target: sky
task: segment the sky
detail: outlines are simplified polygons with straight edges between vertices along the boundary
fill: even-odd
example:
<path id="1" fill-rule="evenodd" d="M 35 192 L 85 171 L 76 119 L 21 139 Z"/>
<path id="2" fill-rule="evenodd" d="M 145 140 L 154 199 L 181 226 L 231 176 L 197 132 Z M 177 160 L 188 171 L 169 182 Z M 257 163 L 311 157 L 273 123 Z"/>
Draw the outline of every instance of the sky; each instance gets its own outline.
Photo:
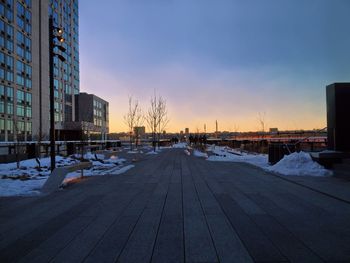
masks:
<path id="1" fill-rule="evenodd" d="M 127 113 L 128 96 L 132 96 L 139 101 L 144 111 L 148 109 L 151 96 L 155 92 L 166 99 L 170 121 L 166 131 L 177 132 L 188 127 L 192 131 L 203 131 L 205 123 L 208 131 L 214 131 L 217 119 L 220 131 L 253 131 L 261 129 L 258 120 L 259 114 L 264 116 L 267 128 L 276 127 L 280 130 L 309 129 L 318 129 L 326 127 L 326 105 L 325 86 L 334 82 L 350 82 L 350 40 L 348 14 L 350 9 L 350 0 L 146 0 L 84 0 L 79 2 L 80 30 L 80 91 L 93 93 L 109 102 L 110 132 L 128 131 L 122 117 Z"/>

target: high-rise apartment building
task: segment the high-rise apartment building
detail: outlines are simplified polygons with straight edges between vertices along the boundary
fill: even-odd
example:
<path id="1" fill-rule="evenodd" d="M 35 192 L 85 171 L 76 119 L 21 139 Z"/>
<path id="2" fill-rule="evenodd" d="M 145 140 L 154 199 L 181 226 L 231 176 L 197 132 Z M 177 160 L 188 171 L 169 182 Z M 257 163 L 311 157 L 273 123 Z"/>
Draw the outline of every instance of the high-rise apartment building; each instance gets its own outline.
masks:
<path id="1" fill-rule="evenodd" d="M 48 26 L 49 16 L 53 17 L 55 26 L 63 29 L 64 45 L 66 52 L 54 50 L 65 58 L 65 62 L 61 62 L 58 58 L 54 58 L 54 78 L 55 114 L 56 130 L 64 132 L 67 123 L 75 122 L 75 104 L 74 95 L 79 93 L 79 45 L 78 0 L 0 0 L 0 141 L 11 141 L 15 139 L 26 140 L 48 139 L 49 133 L 49 96 L 50 92 L 49 81 L 49 30 Z"/>

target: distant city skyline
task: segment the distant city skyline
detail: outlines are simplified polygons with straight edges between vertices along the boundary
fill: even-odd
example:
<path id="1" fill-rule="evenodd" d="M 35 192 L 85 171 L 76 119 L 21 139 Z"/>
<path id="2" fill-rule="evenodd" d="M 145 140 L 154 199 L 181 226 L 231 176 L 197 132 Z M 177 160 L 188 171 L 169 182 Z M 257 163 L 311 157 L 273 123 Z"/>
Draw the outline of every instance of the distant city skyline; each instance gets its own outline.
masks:
<path id="1" fill-rule="evenodd" d="M 144 110 L 147 110 L 151 94 L 155 91 L 167 99 L 170 121 L 167 131 L 178 132 L 188 126 L 190 131 L 203 130 L 204 123 L 208 132 L 215 131 L 215 120 L 219 122 L 219 130 L 238 131 L 260 130 L 257 114 L 265 112 L 267 129 L 274 126 L 282 130 L 322 128 L 326 126 L 326 115 L 325 86 L 331 83 L 349 81 L 350 41 L 347 19 L 350 1 L 344 0 L 331 1 L 327 0 L 288 0 L 284 1 L 272 0 L 261 1 L 255 0 L 224 0 L 150 1 L 106 0 L 99 4 L 91 0 L 80 1 L 80 46 L 81 90 L 98 94 L 110 104 L 110 132 L 119 132 L 128 130 L 122 120 L 127 110 L 128 96 L 132 95 L 139 100 Z"/>

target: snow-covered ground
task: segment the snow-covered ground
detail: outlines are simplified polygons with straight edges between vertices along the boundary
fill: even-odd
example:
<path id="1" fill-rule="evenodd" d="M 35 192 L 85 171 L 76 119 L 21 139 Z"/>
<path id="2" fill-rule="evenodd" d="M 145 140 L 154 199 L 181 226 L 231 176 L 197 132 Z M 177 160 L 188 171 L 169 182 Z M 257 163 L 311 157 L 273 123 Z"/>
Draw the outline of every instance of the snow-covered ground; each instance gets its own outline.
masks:
<path id="1" fill-rule="evenodd" d="M 179 142 L 181 143 L 173 144 L 172 148 L 173 147 L 174 148 L 178 148 L 183 149 L 187 147 L 187 143 L 185 142 Z"/>
<path id="2" fill-rule="evenodd" d="M 20 168 L 17 169 L 17 163 L 0 164 L 0 196 L 27 195 L 31 195 L 40 193 L 40 190 L 46 181 L 51 172 L 50 171 L 50 158 L 42 158 L 40 161 L 40 169 L 35 159 L 31 159 L 20 162 Z M 134 167 L 134 165 L 124 165 L 125 159 L 114 156 L 108 159 L 104 159 L 104 155 L 88 153 L 84 155 L 84 159 L 91 161 L 93 165 L 92 168 L 84 170 L 84 176 L 93 176 L 110 174 L 113 175 L 120 174 Z M 57 167 L 62 167 L 81 162 L 77 158 L 81 155 L 74 155 L 76 156 L 68 157 L 56 156 L 56 163 Z M 76 171 L 68 174 L 64 183 L 66 183 L 75 178 L 81 175 L 80 171 Z"/>
<path id="3" fill-rule="evenodd" d="M 211 146 L 207 149 L 215 154 L 208 157 L 207 160 L 211 161 L 242 162 L 251 164 L 259 167 L 267 171 L 278 173 L 284 175 L 309 176 L 332 176 L 332 171 L 326 169 L 322 166 L 313 160 L 309 154 L 304 152 L 294 153 L 287 155 L 275 165 L 269 165 L 268 160 L 268 155 L 262 154 L 251 154 L 235 150 L 228 147 Z"/>
<path id="4" fill-rule="evenodd" d="M 155 151 L 154 152 L 153 147 L 149 146 L 148 145 L 148 149 L 149 151 L 145 154 L 150 155 L 156 155 L 163 151 L 162 150 L 172 149 L 176 148 L 174 149 L 185 149 L 187 147 L 187 143 L 176 143 L 178 144 L 174 144 L 171 146 L 162 146 L 158 148 L 157 146 Z"/>
<path id="5" fill-rule="evenodd" d="M 208 158 L 208 154 L 197 150 L 194 150 L 193 153 L 194 156 L 199 157 Z"/>

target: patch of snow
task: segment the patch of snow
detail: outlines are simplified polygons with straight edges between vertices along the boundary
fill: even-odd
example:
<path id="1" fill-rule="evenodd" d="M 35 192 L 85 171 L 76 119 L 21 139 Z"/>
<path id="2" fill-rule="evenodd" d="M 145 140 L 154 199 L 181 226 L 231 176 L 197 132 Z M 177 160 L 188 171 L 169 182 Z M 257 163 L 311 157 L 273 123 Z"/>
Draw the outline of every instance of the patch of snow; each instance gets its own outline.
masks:
<path id="1" fill-rule="evenodd" d="M 135 165 L 129 165 L 125 166 L 119 169 L 116 169 L 110 172 L 109 174 L 114 175 L 116 175 L 124 173 L 129 170 L 135 167 Z"/>
<path id="2" fill-rule="evenodd" d="M 4 179 L 0 179 L 0 196 L 20 196 L 31 195 L 35 195 L 40 193 L 40 190 L 47 179 L 47 177 L 42 177 L 42 178 L 27 180 L 21 181 L 23 180 Z"/>
<path id="3" fill-rule="evenodd" d="M 186 155 L 190 156 L 190 151 L 187 149 L 185 149 L 184 152 Z"/>
<path id="4" fill-rule="evenodd" d="M 285 175 L 309 176 L 332 176 L 332 171 L 326 169 L 322 166 L 316 162 L 312 160 L 310 154 L 303 152 L 296 152 L 291 154 L 283 156 L 285 157 L 274 165 L 265 169 L 268 171 L 274 172 Z"/>
<path id="5" fill-rule="evenodd" d="M 208 158 L 208 154 L 206 153 L 200 152 L 202 151 L 194 150 L 193 153 L 193 155 L 197 157 L 201 157 Z"/>
<path id="6" fill-rule="evenodd" d="M 40 158 L 40 170 L 39 165 L 35 159 L 31 159 L 25 160 L 20 162 L 20 167 L 18 170 L 16 162 L 10 163 L 6 163 L 0 164 L 0 178 L 7 177 L 11 177 L 15 178 L 20 176 L 30 178 L 38 176 L 48 176 L 50 173 L 50 157 Z M 61 167 L 77 163 L 78 161 L 69 157 L 56 156 L 56 163 L 57 167 Z"/>
<path id="7" fill-rule="evenodd" d="M 92 167 L 94 168 L 88 170 L 84 170 L 84 177 L 96 176 L 109 175 L 116 175 L 121 174 L 129 170 L 130 169 L 136 167 L 133 165 L 126 165 L 128 166 L 120 167 L 114 167 L 110 169 L 101 171 L 98 167 Z M 76 171 L 68 174 L 63 182 L 63 185 L 65 185 L 71 181 L 77 178 L 79 178 L 81 177 L 81 173 L 80 171 Z"/>
<path id="8" fill-rule="evenodd" d="M 104 163 L 113 163 L 119 165 L 123 164 L 123 163 L 127 160 L 123 158 L 119 158 L 115 156 L 111 156 L 109 159 L 105 160 L 104 159 Z"/>
<path id="9" fill-rule="evenodd" d="M 173 144 L 172 148 L 178 148 L 182 149 L 187 147 L 187 143 L 184 142 L 180 142 L 182 143 Z"/>
<path id="10" fill-rule="evenodd" d="M 210 161 L 232 162 L 242 162 L 247 163 L 263 168 L 265 168 L 269 166 L 268 161 L 268 156 L 266 155 L 261 154 L 257 155 L 251 155 L 247 154 L 241 156 L 229 153 L 224 154 L 226 155 L 213 155 L 208 157 L 207 160 Z"/>

